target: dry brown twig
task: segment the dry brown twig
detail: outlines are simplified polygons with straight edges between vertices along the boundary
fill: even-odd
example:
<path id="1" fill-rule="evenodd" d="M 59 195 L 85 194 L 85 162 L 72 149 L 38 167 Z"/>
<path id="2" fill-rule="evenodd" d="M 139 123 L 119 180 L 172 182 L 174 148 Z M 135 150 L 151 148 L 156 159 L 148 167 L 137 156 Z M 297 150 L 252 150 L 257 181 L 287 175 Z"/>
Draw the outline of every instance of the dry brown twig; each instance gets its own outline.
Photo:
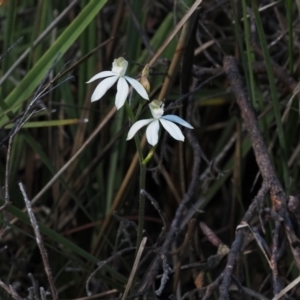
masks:
<path id="1" fill-rule="evenodd" d="M 24 300 L 21 296 L 20 297 L 11 285 L 7 285 L 0 280 L 0 286 L 5 290 L 6 290 L 7 293 L 12 296 L 13 299 L 18 300 Z"/>
<path id="2" fill-rule="evenodd" d="M 282 284 L 283 284 L 279 276 L 278 263 L 278 256 L 279 240 L 279 236 L 280 224 L 277 220 L 275 223 L 275 229 L 273 235 L 272 253 L 271 258 L 271 267 L 273 279 L 273 289 L 274 295 L 278 294 L 282 289 L 283 288 Z"/>
<path id="3" fill-rule="evenodd" d="M 249 101 L 234 57 L 227 55 L 224 59 L 223 67 L 231 86 L 232 91 L 235 96 L 238 105 L 241 111 L 241 115 L 250 138 L 256 159 L 263 181 L 262 187 L 246 213 L 243 222 L 250 223 L 257 205 L 261 204 L 268 192 L 272 203 L 272 209 L 280 218 L 284 226 L 286 236 L 289 242 L 296 265 L 300 268 L 300 252 L 299 241 L 292 227 L 287 205 L 287 196 L 277 176 L 273 166 L 265 143 L 259 130 L 257 121 L 253 110 Z M 223 274 L 222 284 L 220 286 L 220 299 L 225 300 L 229 299 L 229 289 L 236 260 L 242 245 L 244 234 L 244 229 L 237 229 L 236 235 L 229 254 L 227 264 Z M 278 293 L 280 289 L 277 279 L 276 265 L 273 264 L 272 268 L 273 276 L 273 284 L 274 292 Z"/>
<path id="4" fill-rule="evenodd" d="M 44 267 L 48 280 L 50 287 L 51 292 L 53 300 L 58 300 L 58 294 L 55 286 L 53 277 L 51 269 L 49 264 L 48 255 L 43 243 L 41 233 L 40 235 L 39 227 L 33 212 L 32 209 L 31 203 L 28 198 L 22 183 L 19 183 L 19 185 L 27 210 L 34 232 L 37 244 L 39 248 L 43 262 Z"/>
<path id="5" fill-rule="evenodd" d="M 142 240 L 137 253 L 134 264 L 125 289 L 124 293 L 122 297 L 122 300 L 125 300 L 132 284 L 133 280 L 137 270 L 138 264 L 139 266 L 140 259 L 142 255 L 144 249 L 147 241 L 147 237 L 144 237 Z"/>

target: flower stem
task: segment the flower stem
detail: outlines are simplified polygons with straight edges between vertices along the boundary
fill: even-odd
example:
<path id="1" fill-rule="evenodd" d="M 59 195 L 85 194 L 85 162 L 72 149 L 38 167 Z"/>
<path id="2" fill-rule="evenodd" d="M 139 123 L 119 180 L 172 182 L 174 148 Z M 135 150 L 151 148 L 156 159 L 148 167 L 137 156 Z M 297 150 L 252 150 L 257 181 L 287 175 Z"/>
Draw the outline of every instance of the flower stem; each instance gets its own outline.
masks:
<path id="1" fill-rule="evenodd" d="M 146 165 L 142 163 L 140 165 L 140 171 L 139 190 L 139 220 L 138 225 L 137 244 L 136 251 L 138 250 L 143 237 L 144 224 L 145 206 L 145 198 L 144 194 L 140 193 L 142 192 L 140 191 L 145 189 Z"/>
<path id="2" fill-rule="evenodd" d="M 145 165 L 151 160 L 155 151 L 157 145 L 153 146 L 155 147 L 152 147 L 148 154 L 143 160 L 142 164 Z"/>
<path id="3" fill-rule="evenodd" d="M 137 150 L 139 157 L 140 170 L 139 191 L 146 189 L 145 188 L 146 169 L 146 165 L 144 162 L 143 154 L 140 140 L 137 134 L 136 136 L 135 134 L 134 138 L 136 145 Z M 136 249 L 138 250 L 143 236 L 144 223 L 145 205 L 145 196 L 141 193 L 139 192 L 139 211 L 138 224 L 137 245 Z M 135 122 L 135 118 L 131 109 L 129 105 L 125 101 L 125 108 L 128 115 L 132 122 Z"/>

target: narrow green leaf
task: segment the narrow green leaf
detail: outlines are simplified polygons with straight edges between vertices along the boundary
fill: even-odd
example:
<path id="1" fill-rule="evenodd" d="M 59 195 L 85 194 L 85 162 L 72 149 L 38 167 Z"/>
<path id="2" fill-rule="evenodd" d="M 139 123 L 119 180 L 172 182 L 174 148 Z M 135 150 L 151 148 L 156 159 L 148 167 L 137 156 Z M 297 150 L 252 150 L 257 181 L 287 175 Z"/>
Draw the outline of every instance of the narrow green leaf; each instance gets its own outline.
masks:
<path id="1" fill-rule="evenodd" d="M 49 49 L 40 59 L 35 65 L 27 74 L 14 90 L 9 94 L 5 101 L 8 107 L 15 105 L 23 101 L 29 97 L 33 92 L 39 84 L 45 75 L 47 71 L 50 67 L 57 55 L 63 55 L 82 33 L 92 20 L 99 12 L 107 1 L 108 0 L 95 0 L 90 2 L 81 12 L 76 18 L 65 30 L 53 44 Z M 0 121 L 0 127 L 9 119 L 4 117 Z"/>
<path id="2" fill-rule="evenodd" d="M 23 127 L 21 128 L 35 128 L 48 127 L 61 126 L 72 125 L 84 122 L 88 121 L 87 120 L 73 119 L 66 119 L 64 120 L 59 120 L 43 121 L 29 122 L 25 123 Z M 9 124 L 4 127 L 6 129 L 10 129 L 12 128 L 14 124 Z"/>
<path id="3" fill-rule="evenodd" d="M 253 57 L 251 43 L 250 41 L 251 39 L 250 29 L 248 16 L 247 15 L 247 11 L 246 0 L 242 0 L 242 9 L 243 13 L 245 40 L 246 48 L 247 64 L 245 64 L 247 68 L 249 82 L 248 83 L 249 88 L 250 98 L 254 107 L 254 108 L 258 108 L 258 104 L 256 103 L 255 92 L 255 86 L 253 73 L 252 68 Z"/>
<path id="4" fill-rule="evenodd" d="M 292 74 L 293 73 L 294 61 L 294 52 L 293 33 L 293 20 L 292 16 L 293 2 L 295 1 L 290 0 L 286 0 L 286 10 L 288 26 L 288 46 L 289 64 L 289 70 Z"/>

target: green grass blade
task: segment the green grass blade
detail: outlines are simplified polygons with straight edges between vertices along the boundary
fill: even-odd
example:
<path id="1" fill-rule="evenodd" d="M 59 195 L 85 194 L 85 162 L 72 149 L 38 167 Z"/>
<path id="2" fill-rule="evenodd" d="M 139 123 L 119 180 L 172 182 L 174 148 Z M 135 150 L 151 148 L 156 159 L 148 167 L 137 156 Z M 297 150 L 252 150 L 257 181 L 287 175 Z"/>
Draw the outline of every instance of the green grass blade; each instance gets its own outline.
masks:
<path id="1" fill-rule="evenodd" d="M 293 2 L 295 1 L 290 0 L 286 0 L 286 10 L 288 26 L 288 52 L 289 60 L 288 58 L 289 64 L 289 70 L 292 74 L 293 73 L 294 61 L 294 50 L 293 43 L 294 45 L 293 36 L 293 21 L 292 16 Z"/>
<path id="2" fill-rule="evenodd" d="M 78 124 L 78 123 L 85 122 L 85 120 L 75 119 L 66 119 L 62 120 L 58 120 L 44 121 L 28 122 L 24 124 L 22 128 L 40 128 L 45 127 L 64 126 Z M 4 127 L 6 129 L 10 129 L 15 125 L 13 124 L 9 124 Z"/>
<path id="3" fill-rule="evenodd" d="M 53 166 L 50 160 L 44 152 L 42 148 L 40 146 L 28 132 L 24 132 L 25 139 L 26 141 L 39 156 L 43 162 L 47 167 L 53 175 L 55 175 L 57 171 Z M 79 198 L 72 190 L 65 181 L 61 177 L 58 179 L 63 187 L 67 190 L 78 206 L 92 223 L 94 220 L 87 210 L 83 205 Z"/>
<path id="4" fill-rule="evenodd" d="M 14 32 L 16 14 L 17 2 L 16 0 L 9 1 L 9 2 L 7 10 L 7 21 L 5 30 L 4 43 L 4 49 L 8 49 L 11 45 L 13 42 L 13 37 L 12 32 Z M 8 55 L 1 63 L 2 66 L 1 71 L 3 74 L 8 69 L 13 59 L 13 55 Z M 9 83 L 3 85 L 1 91 L 1 95 L 6 95 L 6 91 L 8 88 Z M 3 100 L 3 97 L 0 97 L 0 106 L 3 110 L 7 108 L 7 107 Z"/>
<path id="5" fill-rule="evenodd" d="M 253 56 L 251 44 L 251 36 L 250 31 L 249 20 L 247 16 L 247 11 L 246 0 L 242 0 L 242 5 L 243 17 L 244 25 L 245 41 L 246 47 L 247 65 L 246 63 L 247 69 L 249 82 L 248 85 L 249 90 L 250 98 L 254 107 L 257 108 L 258 106 L 256 102 L 255 91 L 255 86 L 253 73 L 252 68 Z"/>
<path id="6" fill-rule="evenodd" d="M 108 0 L 97 0 L 95 1 L 91 1 L 81 12 L 76 18 L 65 30 L 53 44 L 49 50 L 43 55 L 35 65 L 27 74 L 14 90 L 9 94 L 5 100 L 6 106 L 11 106 L 21 102 L 30 96 L 39 84 L 43 78 L 58 54 L 63 55 L 69 48 L 78 38 L 93 19 L 99 12 L 107 1 Z M 4 124 L 8 119 L 3 117 L 0 121 L 0 126 Z"/>

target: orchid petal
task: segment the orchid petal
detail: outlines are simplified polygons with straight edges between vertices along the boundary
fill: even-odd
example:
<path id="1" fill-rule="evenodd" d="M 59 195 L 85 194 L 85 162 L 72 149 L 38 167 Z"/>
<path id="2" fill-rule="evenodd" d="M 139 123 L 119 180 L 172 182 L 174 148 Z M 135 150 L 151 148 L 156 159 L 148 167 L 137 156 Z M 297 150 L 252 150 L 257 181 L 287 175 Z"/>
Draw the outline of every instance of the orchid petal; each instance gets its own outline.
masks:
<path id="1" fill-rule="evenodd" d="M 117 80 L 120 77 L 116 76 L 114 76 L 105 79 L 99 83 L 94 92 L 92 95 L 91 100 L 92 102 L 100 99 L 107 91 Z"/>
<path id="2" fill-rule="evenodd" d="M 182 133 L 182 132 L 178 126 L 171 122 L 161 118 L 161 119 L 158 120 L 160 121 L 162 125 L 165 129 L 173 138 L 177 140 L 184 141 L 185 138 L 184 137 Z"/>
<path id="3" fill-rule="evenodd" d="M 129 89 L 128 85 L 126 81 L 123 77 L 120 77 L 118 81 L 117 88 L 117 92 L 115 102 L 115 104 L 118 110 L 120 108 L 123 106 L 128 95 Z"/>
<path id="4" fill-rule="evenodd" d="M 89 83 L 98 79 L 111 76 L 116 76 L 116 74 L 111 71 L 104 71 L 102 72 L 101 72 L 95 75 L 88 81 L 85 83 Z"/>
<path id="5" fill-rule="evenodd" d="M 188 128 L 193 129 L 193 127 L 187 122 L 179 117 L 175 115 L 165 115 L 161 118 L 172 122 L 173 122 L 177 123 Z"/>
<path id="6" fill-rule="evenodd" d="M 153 119 L 144 119 L 146 120 L 141 120 L 134 123 L 130 129 L 127 136 L 126 140 L 130 140 L 135 135 L 139 129 L 140 129 L 144 126 L 145 126 L 153 121 Z"/>
<path id="7" fill-rule="evenodd" d="M 132 86 L 141 97 L 147 100 L 149 100 L 148 94 L 147 93 L 144 87 L 136 80 L 127 76 L 124 76 L 124 77 Z"/>
<path id="8" fill-rule="evenodd" d="M 146 136 L 148 143 L 154 146 L 158 143 L 158 135 L 160 126 L 159 125 L 159 121 L 155 119 L 155 120 L 152 121 L 147 128 L 146 132 Z"/>

